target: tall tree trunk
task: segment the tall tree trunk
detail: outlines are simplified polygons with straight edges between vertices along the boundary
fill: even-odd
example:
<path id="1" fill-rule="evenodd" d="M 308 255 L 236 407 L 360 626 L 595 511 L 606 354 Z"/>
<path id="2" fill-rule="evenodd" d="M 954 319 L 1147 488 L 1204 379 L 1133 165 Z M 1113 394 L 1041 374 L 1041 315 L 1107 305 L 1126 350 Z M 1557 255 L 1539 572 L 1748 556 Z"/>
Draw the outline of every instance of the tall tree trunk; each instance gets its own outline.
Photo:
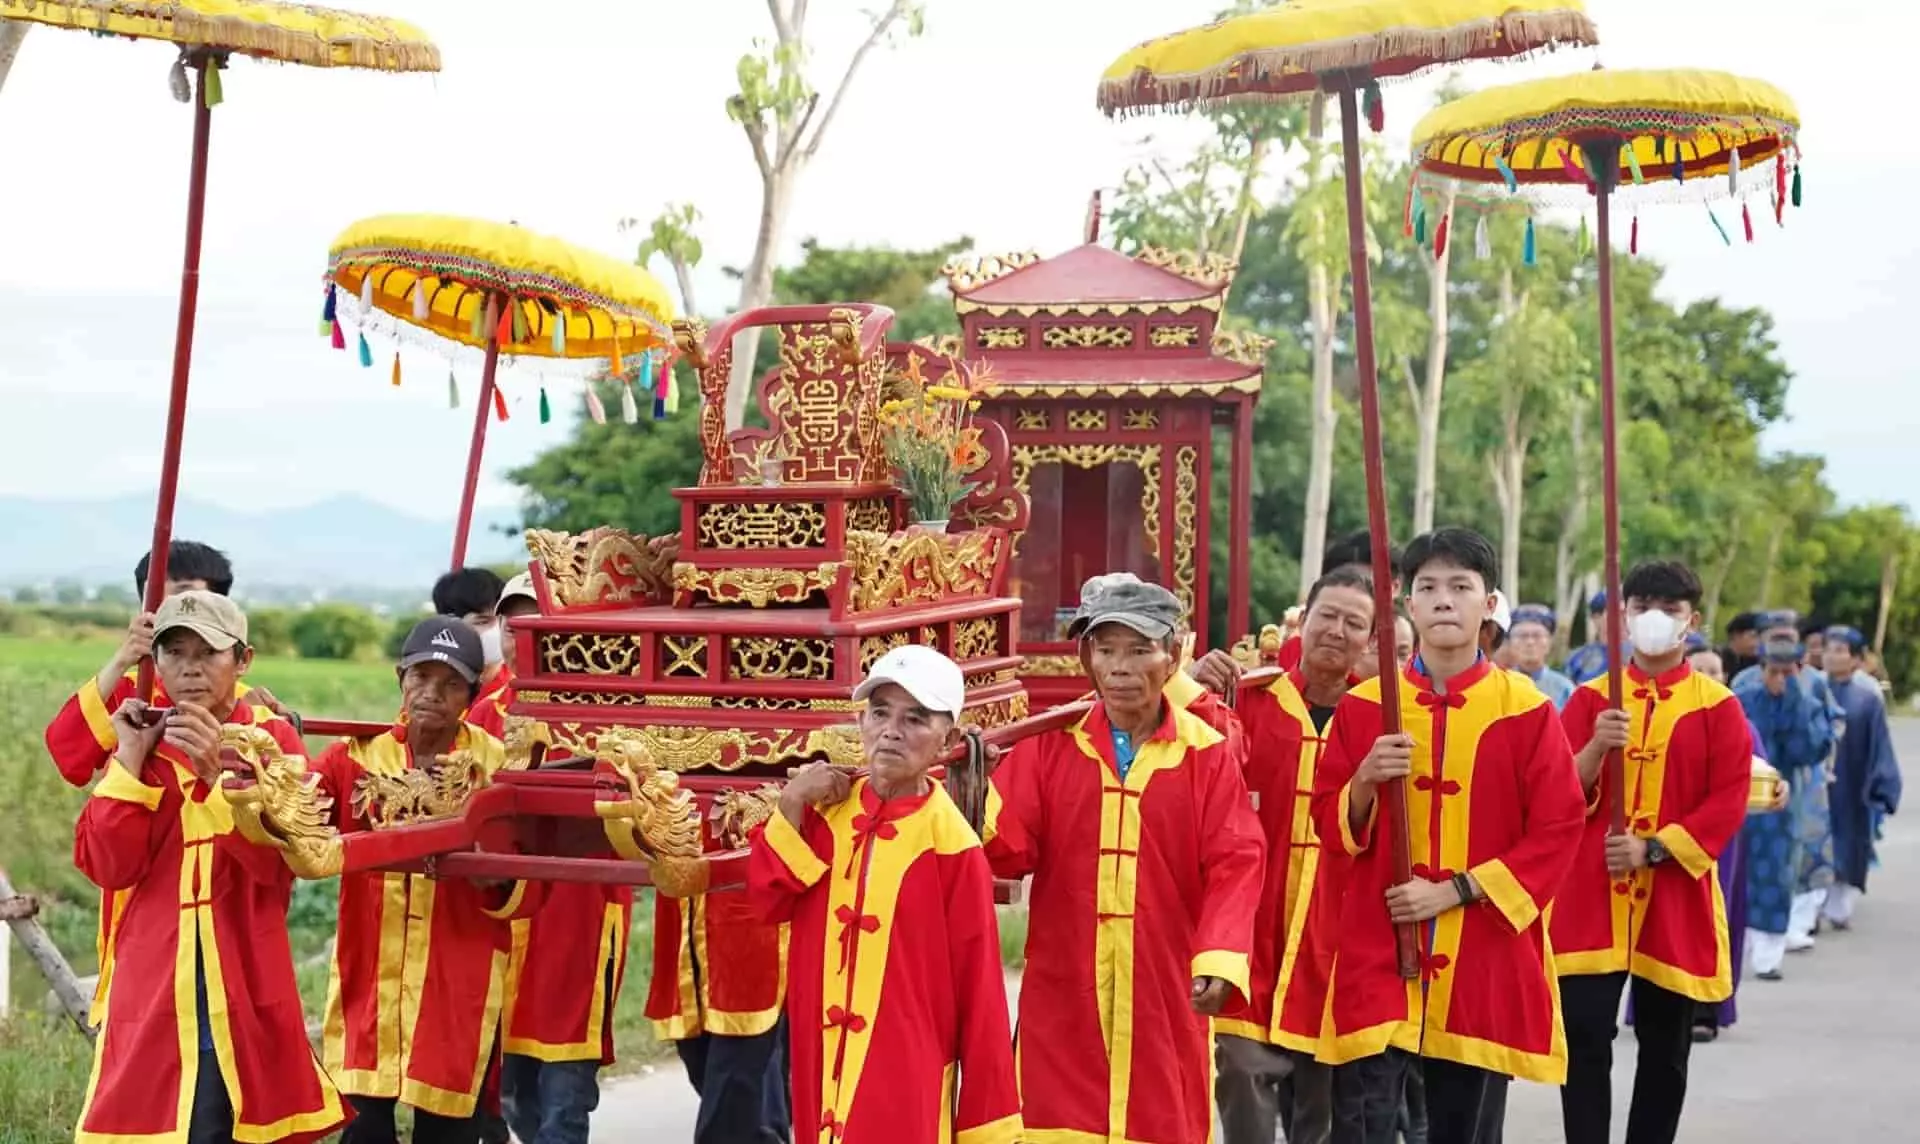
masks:
<path id="1" fill-rule="evenodd" d="M 1764 610 L 1770 607 L 1774 581 L 1780 552 L 1788 526 L 1787 522 L 1783 521 L 1775 526 L 1769 536 L 1762 576 L 1754 605 L 1755 611 Z"/>
<path id="2" fill-rule="evenodd" d="M 1872 649 L 1883 656 L 1885 640 L 1897 588 L 1900 560 L 1900 553 L 1896 550 L 1887 553 L 1883 560 L 1878 609 L 1872 645 Z"/>
<path id="3" fill-rule="evenodd" d="M 675 274 L 676 282 L 681 298 L 684 316 L 694 318 L 700 315 L 697 305 L 691 265 L 683 257 L 673 257 L 670 261 Z"/>
<path id="4" fill-rule="evenodd" d="M 795 170 L 777 170 L 764 180 L 760 219 L 753 256 L 743 277 L 735 312 L 744 312 L 767 305 L 771 301 L 775 262 L 790 208 Z M 756 327 L 743 332 L 734 340 L 734 355 L 726 407 L 726 425 L 730 430 L 741 427 L 747 402 L 753 387 L 753 370 L 762 331 Z"/>
<path id="5" fill-rule="evenodd" d="M 1726 550 L 1716 564 L 1704 591 L 1703 606 L 1704 622 L 1709 633 L 1716 630 L 1718 611 L 1724 590 L 1740 549 L 1740 519 L 1736 515 Z"/>
<path id="6" fill-rule="evenodd" d="M 7 78 L 16 59 L 23 39 L 32 25 L 25 21 L 0 20 L 0 89 L 4 88 Z"/>
<path id="7" fill-rule="evenodd" d="M 1413 531 L 1415 535 L 1430 531 L 1433 526 L 1437 493 L 1437 458 L 1444 382 L 1449 344 L 1449 281 L 1451 256 L 1455 242 L 1451 241 L 1437 257 L 1428 258 L 1429 300 L 1429 329 L 1424 386 L 1416 406 L 1418 425 Z M 1450 220 L 1455 199 L 1450 192 L 1444 199 L 1441 218 Z"/>
<path id="8" fill-rule="evenodd" d="M 1235 229 L 1227 256 L 1237 264 L 1243 255 L 1252 217 L 1257 205 L 1254 194 L 1255 184 L 1268 149 L 1268 138 L 1263 135 L 1256 135 L 1251 141 L 1247 165 L 1237 199 Z"/>
<path id="9" fill-rule="evenodd" d="M 1515 604 L 1519 602 L 1520 560 L 1524 506 L 1524 481 L 1525 464 L 1530 442 L 1520 435 L 1514 415 L 1510 413 L 1501 448 L 1495 456 L 1489 458 L 1498 505 L 1501 512 L 1500 583 Z"/>
<path id="10" fill-rule="evenodd" d="M 1576 564 L 1581 539 L 1584 535 L 1591 498 L 1591 481 L 1584 451 L 1588 403 L 1576 400 L 1572 406 L 1569 424 L 1569 452 L 1573 474 L 1570 493 L 1562 514 L 1560 532 L 1555 545 L 1555 605 L 1558 622 L 1554 646 L 1562 656 L 1569 648 L 1573 622 L 1591 592 L 1583 592 Z"/>
<path id="11" fill-rule="evenodd" d="M 1338 414 L 1334 402 L 1333 368 L 1334 346 L 1333 288 L 1330 270 L 1324 262 L 1316 261 L 1308 270 L 1309 310 L 1312 328 L 1312 430 L 1309 471 L 1304 512 L 1299 600 L 1303 604 L 1310 587 L 1322 570 L 1329 519 L 1333 457 Z M 1316 247 L 1324 235 L 1326 222 L 1323 214 L 1315 213 Z"/>

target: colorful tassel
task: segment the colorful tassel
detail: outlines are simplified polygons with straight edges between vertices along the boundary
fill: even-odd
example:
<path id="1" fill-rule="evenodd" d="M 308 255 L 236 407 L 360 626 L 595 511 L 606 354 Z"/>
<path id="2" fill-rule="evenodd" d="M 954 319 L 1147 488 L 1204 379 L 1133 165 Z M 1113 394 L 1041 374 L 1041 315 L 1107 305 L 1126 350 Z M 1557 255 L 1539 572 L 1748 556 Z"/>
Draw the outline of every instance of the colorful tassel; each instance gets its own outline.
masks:
<path id="1" fill-rule="evenodd" d="M 529 340 L 529 327 L 524 305 L 518 301 L 514 301 L 510 305 L 512 321 L 513 344 L 523 344 Z"/>
<path id="2" fill-rule="evenodd" d="M 1378 83 L 1370 79 L 1364 90 L 1364 105 L 1366 117 L 1371 131 L 1376 134 L 1382 133 L 1384 126 L 1384 105 Z"/>
<path id="3" fill-rule="evenodd" d="M 370 347 L 363 333 L 358 337 L 358 354 L 361 365 L 365 368 L 372 368 L 373 360 Z"/>
<path id="4" fill-rule="evenodd" d="M 336 286 L 329 282 L 323 306 L 322 321 L 331 324 L 337 316 L 336 291 Z"/>
<path id="5" fill-rule="evenodd" d="M 1414 237 L 1417 244 L 1422 246 L 1426 245 L 1427 239 L 1426 213 L 1423 199 L 1416 199 L 1414 211 Z"/>
<path id="6" fill-rule="evenodd" d="M 1679 184 L 1684 184 L 1685 180 L 1685 171 L 1683 162 L 1677 156 L 1673 163 L 1673 174 L 1675 182 Z"/>
<path id="7" fill-rule="evenodd" d="M 460 397 L 458 384 L 454 373 L 450 366 L 447 380 L 448 390 L 448 409 L 458 409 L 460 405 Z"/>
<path id="8" fill-rule="evenodd" d="M 391 385 L 396 388 L 401 386 L 402 380 L 401 360 L 398 351 L 396 350 L 393 360 L 391 372 Z"/>
<path id="9" fill-rule="evenodd" d="M 621 413 L 623 422 L 630 425 L 638 423 L 638 411 L 635 396 L 630 384 L 623 380 L 620 382 L 621 396 Z"/>
<path id="10" fill-rule="evenodd" d="M 363 275 L 360 293 L 360 304 L 363 310 L 371 311 L 374 305 L 374 284 L 371 271 L 365 271 Z"/>
<path id="11" fill-rule="evenodd" d="M 589 383 L 585 391 L 585 400 L 586 408 L 589 418 L 596 424 L 602 425 L 606 424 L 607 418 L 605 407 L 594 385 Z"/>
<path id="12" fill-rule="evenodd" d="M 1484 261 L 1492 256 L 1490 233 L 1487 217 L 1483 214 L 1476 223 L 1474 240 L 1475 258 Z"/>
<path id="13" fill-rule="evenodd" d="M 486 336 L 485 323 L 485 308 L 483 303 L 477 300 L 474 304 L 470 321 L 470 338 L 477 343 L 483 343 Z"/>
<path id="14" fill-rule="evenodd" d="M 505 422 L 509 420 L 509 412 L 503 390 L 496 384 L 493 389 L 493 401 L 495 417 L 498 422 Z"/>
<path id="15" fill-rule="evenodd" d="M 191 86 L 185 74 L 184 55 L 176 58 L 169 71 L 169 87 L 175 101 L 183 104 L 191 102 L 192 96 Z"/>
<path id="16" fill-rule="evenodd" d="M 1706 210 L 1712 222 L 1723 241 L 1726 245 L 1731 246 L 1731 238 L 1725 227 L 1709 205 Z"/>
<path id="17" fill-rule="evenodd" d="M 1638 251 L 1638 240 L 1639 228 L 1637 212 L 1632 218 L 1630 229 L 1630 235 L 1629 254 L 1637 256 Z"/>
<path id="18" fill-rule="evenodd" d="M 1634 147 L 1630 141 L 1624 148 L 1624 152 L 1632 180 L 1637 185 L 1644 185 L 1644 176 Z"/>
<path id="19" fill-rule="evenodd" d="M 548 393 L 544 383 L 542 383 L 539 392 L 538 412 L 539 423 L 544 425 L 551 422 L 551 408 Z"/>
<path id="20" fill-rule="evenodd" d="M 1748 204 L 1743 202 L 1741 208 L 1742 219 L 1745 241 L 1750 244 L 1754 242 L 1755 238 L 1754 228 Z"/>
<path id="21" fill-rule="evenodd" d="M 1443 214 L 1436 227 L 1434 238 L 1434 251 L 1433 255 L 1436 260 L 1443 258 L 1446 252 L 1449 230 L 1450 215 Z"/>
<path id="22" fill-rule="evenodd" d="M 1730 195 L 1737 195 L 1739 191 L 1740 159 L 1738 148 L 1734 147 L 1729 151 L 1728 166 L 1728 187 Z"/>
<path id="23" fill-rule="evenodd" d="M 1584 185 L 1591 185 L 1591 180 L 1587 172 L 1575 162 L 1571 148 L 1565 148 L 1560 151 L 1560 158 L 1563 168 L 1572 182 Z"/>
<path id="24" fill-rule="evenodd" d="M 673 375 L 670 362 L 662 362 L 657 389 L 662 396 L 665 412 L 670 416 L 678 413 L 679 406 L 679 388 Z"/>
<path id="25" fill-rule="evenodd" d="M 1791 204 L 1796 208 L 1800 208 L 1802 204 L 1802 187 L 1800 166 L 1796 163 L 1793 171 L 1790 196 Z"/>
<path id="26" fill-rule="evenodd" d="M 564 356 L 566 352 L 566 328 L 567 316 L 565 310 L 561 310 L 552 316 L 551 347 L 552 353 L 556 356 Z"/>
<path id="27" fill-rule="evenodd" d="M 330 323 L 331 329 L 331 344 L 333 349 L 342 351 L 346 349 L 342 325 L 336 319 Z"/>
<path id="28" fill-rule="evenodd" d="M 205 107 L 211 109 L 221 104 L 224 99 L 223 90 L 220 74 L 221 69 L 216 60 L 209 58 L 205 63 L 202 82 L 202 94 Z"/>
<path id="29" fill-rule="evenodd" d="M 1497 170 L 1501 174 L 1509 193 L 1517 193 L 1518 187 L 1517 178 L 1512 169 L 1503 157 L 1496 156 L 1494 161 Z"/>
<path id="30" fill-rule="evenodd" d="M 1783 151 L 1776 157 L 1775 172 L 1775 182 L 1772 199 L 1777 226 L 1784 226 L 1784 210 L 1787 200 L 1787 172 Z"/>
<path id="31" fill-rule="evenodd" d="M 501 346 L 509 346 L 515 343 L 513 315 L 516 308 L 511 300 L 507 300 L 505 307 L 500 311 L 495 331 L 495 338 Z"/>
<path id="32" fill-rule="evenodd" d="M 655 385 L 654 366 L 653 368 L 654 352 L 650 349 L 642 352 L 635 372 L 634 381 L 639 388 L 651 391 Z"/>
<path id="33" fill-rule="evenodd" d="M 1411 237 L 1413 233 L 1413 215 L 1417 190 L 1416 182 L 1410 178 L 1403 206 L 1403 237 Z"/>
<path id="34" fill-rule="evenodd" d="M 1537 257 L 1534 221 L 1529 217 L 1526 223 L 1523 247 L 1523 261 L 1525 266 L 1532 267 L 1537 265 Z"/>
<path id="35" fill-rule="evenodd" d="M 425 279 L 415 281 L 412 293 L 412 310 L 414 321 L 424 324 L 430 319 L 430 298 L 425 286 Z"/>
<path id="36" fill-rule="evenodd" d="M 1656 158 L 1662 162 L 1666 162 L 1668 155 L 1668 138 L 1664 135 L 1656 136 Z"/>
<path id="37" fill-rule="evenodd" d="M 624 383 L 624 366 L 618 338 L 614 339 L 609 368 L 610 374 Z"/>

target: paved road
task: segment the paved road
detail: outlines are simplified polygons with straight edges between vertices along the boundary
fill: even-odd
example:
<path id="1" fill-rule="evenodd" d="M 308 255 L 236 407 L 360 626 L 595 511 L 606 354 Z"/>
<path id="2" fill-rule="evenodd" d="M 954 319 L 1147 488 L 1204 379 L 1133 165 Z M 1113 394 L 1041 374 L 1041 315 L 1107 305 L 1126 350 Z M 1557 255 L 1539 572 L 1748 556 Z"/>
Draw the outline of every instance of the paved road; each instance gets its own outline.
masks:
<path id="1" fill-rule="evenodd" d="M 1713 1044 L 1695 1047 L 1682 1144 L 1890 1141 L 1920 1139 L 1912 1113 L 1912 1094 L 1920 1079 L 1914 1065 L 1915 1029 L 1920 1029 L 1920 990 L 1901 984 L 1920 944 L 1920 815 L 1910 814 L 1890 824 L 1871 894 L 1859 906 L 1853 932 L 1820 936 L 1817 950 L 1789 958 L 1784 982 L 1744 981 L 1740 993 L 1740 1022 Z M 690 1140 L 696 1102 L 676 1066 L 609 1085 L 594 1123 L 595 1140 L 669 1143 Z M 1507 1144 L 1560 1144 L 1558 1089 L 1517 1083 L 1510 1097 Z M 1624 1108 L 1631 1089 L 1633 1041 L 1623 1035 L 1615 1067 L 1615 1140 L 1624 1133 Z M 1896 747 L 1910 770 L 1920 763 L 1920 718 L 1895 721 Z"/>

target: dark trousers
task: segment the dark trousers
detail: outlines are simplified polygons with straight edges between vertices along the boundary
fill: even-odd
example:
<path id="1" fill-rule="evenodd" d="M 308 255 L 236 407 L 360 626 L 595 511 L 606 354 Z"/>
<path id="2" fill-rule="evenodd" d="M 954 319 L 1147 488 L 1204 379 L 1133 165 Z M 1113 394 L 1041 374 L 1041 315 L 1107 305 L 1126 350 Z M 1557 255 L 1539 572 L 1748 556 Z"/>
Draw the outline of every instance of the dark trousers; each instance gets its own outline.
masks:
<path id="1" fill-rule="evenodd" d="M 770 1031 L 755 1036 L 739 1037 L 708 1034 L 677 1041 L 675 1046 L 701 1103 L 692 1144 L 787 1144 L 791 1131 L 786 1021 L 784 1015 Z"/>
<path id="2" fill-rule="evenodd" d="M 1622 992 L 1630 978 L 1625 972 L 1603 975 L 1562 976 L 1559 981 L 1568 1048 L 1568 1079 L 1562 1090 L 1563 1125 L 1567 1144 L 1606 1144 L 1609 1138 L 1613 1049 Z M 1692 1000 L 1634 976 L 1631 988 L 1637 1043 L 1637 1063 L 1625 1144 L 1673 1144 L 1684 1103 L 1696 1005 Z"/>
<path id="3" fill-rule="evenodd" d="M 1424 1090 L 1429 1144 L 1501 1144 L 1509 1077 L 1471 1066 L 1413 1055 L 1392 1047 L 1381 1054 L 1334 1068 L 1332 1144 L 1397 1144 L 1409 1076 L 1418 1071 Z"/>
<path id="4" fill-rule="evenodd" d="M 1222 1033 L 1216 1040 L 1216 1071 L 1215 1093 L 1225 1144 L 1272 1144 L 1278 1126 L 1288 1144 L 1327 1144 L 1331 1127 L 1332 1069 L 1305 1054 Z"/>
<path id="5" fill-rule="evenodd" d="M 588 1144 L 591 1117 L 599 1102 L 599 1060 L 550 1062 L 511 1053 L 504 1057 L 502 1076 L 502 1106 L 506 1121 L 521 1144 Z"/>
<path id="6" fill-rule="evenodd" d="M 215 1051 L 202 1049 L 199 1055 L 187 1140 L 189 1144 L 233 1144 L 234 1112 Z"/>
<path id="7" fill-rule="evenodd" d="M 398 1144 L 396 1121 L 398 1100 L 351 1095 L 347 1098 L 356 1114 L 340 1136 L 340 1144 Z M 411 1144 L 478 1144 L 482 1131 L 477 1117 L 448 1118 L 414 1108 Z"/>

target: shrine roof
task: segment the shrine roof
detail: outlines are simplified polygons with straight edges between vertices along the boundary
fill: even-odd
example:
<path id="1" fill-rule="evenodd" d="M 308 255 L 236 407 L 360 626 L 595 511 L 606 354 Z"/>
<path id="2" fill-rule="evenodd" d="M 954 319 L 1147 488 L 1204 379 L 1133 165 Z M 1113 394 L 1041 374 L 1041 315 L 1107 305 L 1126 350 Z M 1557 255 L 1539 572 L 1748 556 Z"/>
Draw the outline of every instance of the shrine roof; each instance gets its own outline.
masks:
<path id="1" fill-rule="evenodd" d="M 1060 304 L 1157 304 L 1193 302 L 1219 297 L 1231 282 L 1232 264 L 1220 259 L 1204 260 L 1155 250 L 1134 258 L 1097 244 L 1086 244 L 1051 258 L 1033 261 L 1009 260 L 1018 267 L 979 282 L 964 275 L 949 275 L 955 297 L 965 303 L 978 306 L 1022 306 Z M 991 273 L 995 260 L 981 264 L 985 273 Z M 1176 266 L 1196 274 L 1196 278 L 1169 268 Z"/>
<path id="2" fill-rule="evenodd" d="M 995 397 L 1062 397 L 1104 393 L 1114 396 L 1215 396 L 1229 392 L 1258 392 L 1263 378 L 1263 368 L 1218 356 L 1165 357 L 1148 355 L 1037 355 L 1017 353 L 991 353 Z"/>

